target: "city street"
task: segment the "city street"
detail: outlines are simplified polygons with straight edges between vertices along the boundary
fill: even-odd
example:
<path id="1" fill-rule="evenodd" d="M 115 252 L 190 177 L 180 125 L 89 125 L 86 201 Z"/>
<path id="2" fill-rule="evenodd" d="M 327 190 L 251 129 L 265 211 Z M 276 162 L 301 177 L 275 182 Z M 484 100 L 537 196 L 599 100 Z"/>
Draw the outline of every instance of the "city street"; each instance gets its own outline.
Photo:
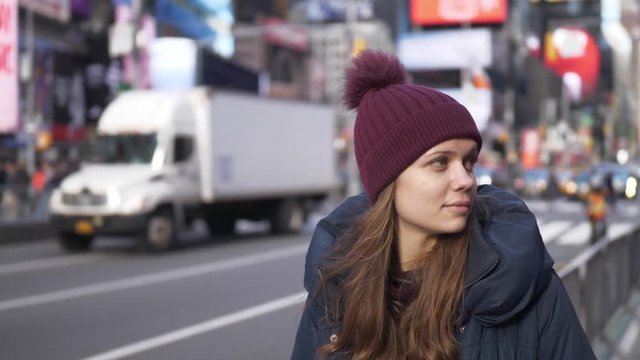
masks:
<path id="1" fill-rule="evenodd" d="M 53 241 L 36 242 L 20 246 L 4 246 L 0 252 L 0 289 L 0 346 L 3 359 L 113 359 L 124 358 L 147 359 L 286 359 L 289 355 L 295 330 L 305 296 L 302 285 L 302 269 L 309 236 L 305 235 L 278 237 L 248 235 L 229 239 L 218 239 L 213 243 L 197 243 L 170 253 L 153 255 L 136 252 L 129 244 L 106 239 L 91 255 L 63 255 Z"/>
<path id="2" fill-rule="evenodd" d="M 306 294 L 302 285 L 304 257 L 312 228 L 310 223 L 303 234 L 287 236 L 272 236 L 260 231 L 262 224 L 240 224 L 243 235 L 210 238 L 201 225 L 184 236 L 187 242 L 175 251 L 159 254 L 137 252 L 131 241 L 100 237 L 91 253 L 75 255 L 64 254 L 52 239 L 1 246 L 0 251 L 0 345 L 3 360 L 70 359 L 214 359 L 225 360 L 256 359 L 288 359 Z M 580 203 L 559 199 L 554 201 L 528 200 L 528 205 L 537 215 L 544 240 L 560 268 L 588 244 L 589 229 Z M 640 212 L 636 201 L 620 201 L 608 228 L 611 237 L 634 228 Z"/>
<path id="3" fill-rule="evenodd" d="M 429 223 L 458 231 L 455 217 L 430 217 L 430 204 L 416 204 L 423 195 L 446 197 L 451 185 L 469 183 L 471 161 L 476 182 L 506 188 L 523 197 L 537 218 L 538 226 L 598 360 L 640 359 L 640 244 L 640 59 L 640 0 L 598 1 L 542 0 L 335 1 L 229 0 L 0 0 L 0 360 L 212 359 L 217 360 L 288 360 L 308 294 L 303 285 L 305 256 L 316 224 L 336 206 L 336 198 L 364 189 L 372 198 L 411 167 L 429 170 L 402 177 L 398 189 L 408 189 L 396 206 L 421 206 Z M 546 309 L 546 298 L 537 297 L 524 306 L 502 299 L 472 309 L 498 309 L 509 315 L 490 321 L 501 331 L 531 336 L 520 342 L 490 340 L 494 332 L 482 330 L 481 351 L 529 351 L 552 332 L 530 332 L 523 310 Z M 435 347 L 429 343 L 398 342 L 384 348 L 385 354 L 423 354 Z M 414 246 L 401 231 L 396 242 L 402 263 L 413 264 Z M 520 246 L 524 226 L 490 232 Z M 605 216 L 608 240 L 592 245 L 590 217 L 600 235 Z M 465 199 L 458 198 L 442 207 L 462 215 L 470 209 Z M 498 250 L 505 264 L 520 261 L 522 251 Z M 451 304 L 446 289 L 420 297 Z M 399 211 L 396 223 L 413 228 L 413 215 Z M 385 276 L 372 277 L 376 289 L 386 289 Z M 505 282 L 486 281 L 500 295 Z M 353 256 L 370 259 L 372 253 L 356 248 Z M 610 197 L 621 199 L 605 215 Z M 408 321 L 418 334 L 426 324 Z M 468 174 L 456 170 L 460 158 Z M 539 274 L 530 263 L 524 273 Z M 435 348 L 449 344 L 436 338 Z"/>

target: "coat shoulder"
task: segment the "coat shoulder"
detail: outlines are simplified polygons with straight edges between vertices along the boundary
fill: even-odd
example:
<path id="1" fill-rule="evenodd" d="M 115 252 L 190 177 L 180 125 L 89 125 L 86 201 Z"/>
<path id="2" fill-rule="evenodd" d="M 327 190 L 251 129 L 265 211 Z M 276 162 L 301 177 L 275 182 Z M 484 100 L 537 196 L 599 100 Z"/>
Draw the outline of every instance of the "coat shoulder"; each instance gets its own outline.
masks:
<path id="1" fill-rule="evenodd" d="M 538 300 L 536 306 L 536 316 L 538 325 L 539 339 L 538 353 L 540 358 L 557 359 L 596 359 L 587 336 L 584 331 L 568 294 L 562 281 L 554 270 L 549 284 Z"/>

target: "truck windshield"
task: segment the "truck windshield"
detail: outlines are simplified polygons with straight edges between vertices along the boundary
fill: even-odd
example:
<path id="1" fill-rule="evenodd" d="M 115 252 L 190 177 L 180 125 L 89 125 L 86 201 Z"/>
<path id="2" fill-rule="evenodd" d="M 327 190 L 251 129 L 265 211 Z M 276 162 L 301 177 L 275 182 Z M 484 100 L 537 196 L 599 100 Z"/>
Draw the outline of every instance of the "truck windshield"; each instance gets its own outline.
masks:
<path id="1" fill-rule="evenodd" d="M 152 159 L 157 143 L 157 138 L 155 134 L 137 134 L 135 135 L 102 135 L 97 137 L 89 146 L 85 161 L 89 163 L 150 163 Z"/>

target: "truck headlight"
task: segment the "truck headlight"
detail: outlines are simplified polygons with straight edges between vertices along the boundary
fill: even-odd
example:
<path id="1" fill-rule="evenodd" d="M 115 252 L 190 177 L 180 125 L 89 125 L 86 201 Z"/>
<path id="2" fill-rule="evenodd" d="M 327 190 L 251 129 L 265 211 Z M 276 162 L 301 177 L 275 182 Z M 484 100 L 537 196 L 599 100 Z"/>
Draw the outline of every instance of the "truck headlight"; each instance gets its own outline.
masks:
<path id="1" fill-rule="evenodd" d="M 55 212 L 56 209 L 60 208 L 60 207 L 62 203 L 62 192 L 59 188 L 55 188 L 57 189 L 54 189 L 50 197 L 48 207 L 50 212 Z"/>
<path id="2" fill-rule="evenodd" d="M 117 189 L 116 189 L 112 187 L 107 189 L 107 203 L 108 207 L 114 208 L 118 207 L 121 203 L 121 198 L 120 194 Z"/>
<path id="3" fill-rule="evenodd" d="M 123 198 L 121 203 L 120 210 L 124 213 L 128 213 L 126 214 L 145 212 L 147 205 L 146 199 L 142 196 L 136 195 L 135 196 L 127 197 Z"/>

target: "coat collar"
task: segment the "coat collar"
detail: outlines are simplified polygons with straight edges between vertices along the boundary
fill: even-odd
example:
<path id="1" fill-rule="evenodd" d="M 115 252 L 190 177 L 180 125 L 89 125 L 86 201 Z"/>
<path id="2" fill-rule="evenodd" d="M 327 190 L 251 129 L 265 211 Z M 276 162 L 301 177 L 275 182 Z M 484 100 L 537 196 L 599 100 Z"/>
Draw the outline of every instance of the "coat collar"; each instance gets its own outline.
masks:
<path id="1" fill-rule="evenodd" d="M 485 276 L 498 265 L 500 261 L 500 257 L 497 251 L 486 242 L 482 234 L 479 220 L 476 220 L 471 223 L 471 233 L 469 247 L 469 253 L 467 262 L 467 266 L 464 285 L 465 289 L 469 288 Z"/>

